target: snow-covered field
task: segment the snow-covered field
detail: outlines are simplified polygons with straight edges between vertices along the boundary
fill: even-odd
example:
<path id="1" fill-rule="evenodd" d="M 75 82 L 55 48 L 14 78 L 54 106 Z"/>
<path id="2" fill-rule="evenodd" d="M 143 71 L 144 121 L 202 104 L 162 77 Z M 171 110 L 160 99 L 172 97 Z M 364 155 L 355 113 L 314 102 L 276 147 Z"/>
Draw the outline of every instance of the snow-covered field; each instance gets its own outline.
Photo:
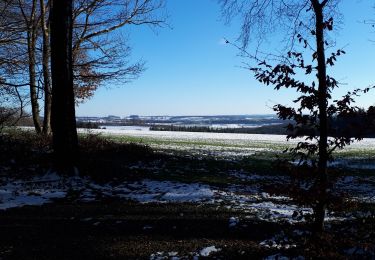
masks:
<path id="1" fill-rule="evenodd" d="M 84 133 L 91 133 L 107 135 L 124 136 L 143 138 L 159 139 L 160 140 L 190 141 L 211 142 L 212 144 L 221 143 L 231 145 L 239 145 L 243 146 L 250 145 L 254 143 L 259 143 L 290 144 L 294 144 L 300 141 L 304 141 L 303 137 L 287 141 L 285 135 L 248 134 L 224 133 L 189 132 L 167 131 L 148 131 L 148 127 L 131 127 L 109 127 L 106 129 L 79 129 L 79 132 Z M 358 142 L 355 142 L 345 149 L 375 149 L 375 138 L 366 138 Z"/>
<path id="2" fill-rule="evenodd" d="M 286 148 L 295 146 L 299 141 L 306 141 L 302 138 L 287 140 L 285 135 L 251 134 L 223 133 L 191 132 L 165 131 L 150 131 L 144 127 L 136 127 L 110 127 L 106 129 L 79 129 L 79 133 L 87 133 L 98 134 L 114 138 L 127 139 L 131 141 L 144 143 L 157 150 L 168 151 L 172 153 L 178 151 L 182 151 L 195 156 L 210 156 L 229 159 L 237 157 L 241 157 L 250 156 L 260 152 L 275 152 L 280 153 Z M 350 157 L 355 158 L 357 162 L 349 163 L 354 168 L 366 168 L 371 169 L 375 163 L 375 139 L 367 138 L 357 142 L 355 142 L 341 150 L 336 151 L 342 155 L 350 153 Z M 369 159 L 369 162 L 362 161 L 358 163 L 357 159 L 364 155 L 367 157 L 362 159 Z M 341 161 L 339 165 L 347 165 L 348 161 Z"/>
<path id="3" fill-rule="evenodd" d="M 100 133 L 106 135 L 121 135 L 137 137 L 145 137 L 162 139 L 167 140 L 173 139 L 180 140 L 192 141 L 199 140 L 208 140 L 213 141 L 220 140 L 218 141 L 227 140 L 250 141 L 260 141 L 285 142 L 285 136 L 279 135 L 269 135 L 247 134 L 223 133 L 190 132 L 168 131 L 141 131 L 134 129 L 128 129 L 121 127 L 112 127 L 114 128 L 100 129 L 92 129 L 88 130 L 84 129 L 79 129 L 79 132 L 83 132 Z"/>
<path id="4" fill-rule="evenodd" d="M 148 140 L 154 140 L 176 142 L 184 142 L 184 144 L 188 144 L 190 142 L 195 145 L 200 143 L 209 146 L 228 146 L 250 148 L 256 146 L 265 149 L 267 149 L 270 145 L 273 149 L 279 145 L 284 146 L 289 146 L 305 140 L 304 138 L 299 138 L 287 140 L 286 135 L 254 134 L 222 133 L 192 132 L 166 131 L 150 131 L 148 126 L 106 126 L 105 129 L 78 129 L 78 132 L 84 134 L 99 134 L 105 136 L 130 137 Z M 345 147 L 344 150 L 375 151 L 375 138 L 365 138 L 360 141 L 355 141 L 350 145 Z M 21 127 L 21 129 L 29 131 L 34 131 L 33 127 Z"/>

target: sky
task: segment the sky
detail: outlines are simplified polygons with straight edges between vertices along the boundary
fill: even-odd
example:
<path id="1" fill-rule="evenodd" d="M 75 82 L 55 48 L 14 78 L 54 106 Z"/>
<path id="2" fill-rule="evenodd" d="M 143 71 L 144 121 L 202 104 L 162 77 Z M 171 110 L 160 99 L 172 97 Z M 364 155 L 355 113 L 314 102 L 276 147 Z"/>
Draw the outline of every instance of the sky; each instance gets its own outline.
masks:
<path id="1" fill-rule="evenodd" d="M 113 84 L 104 86 L 98 89 L 93 98 L 78 106 L 76 112 L 77 116 L 98 116 L 115 115 L 123 117 L 129 115 L 218 115 L 271 114 L 273 105 L 280 103 L 290 105 L 297 94 L 289 90 L 275 91 L 271 86 L 264 86 L 257 82 L 251 73 L 242 66 L 246 60 L 238 55 L 238 50 L 230 45 L 224 44 L 223 37 L 235 42 L 240 30 L 240 22 L 234 21 L 228 25 L 220 18 L 220 8 L 216 0 L 166 0 L 167 20 L 169 26 L 153 30 L 147 27 L 136 26 L 124 29 L 129 38 L 134 62 L 140 59 L 146 61 L 147 70 L 135 81 L 125 84 Z M 363 23 L 365 19 L 375 18 L 374 1 L 362 0 L 342 0 L 340 7 L 344 18 L 342 28 L 334 36 L 338 48 L 344 47 L 347 54 L 338 61 L 333 71 L 333 76 L 344 84 L 334 95 L 338 97 L 355 88 L 368 86 L 375 83 L 375 41 L 375 29 Z M 375 105 L 375 91 L 357 99 L 357 105 L 363 107 Z M 281 45 L 277 41 L 274 46 Z M 255 47 L 250 45 L 250 49 Z"/>

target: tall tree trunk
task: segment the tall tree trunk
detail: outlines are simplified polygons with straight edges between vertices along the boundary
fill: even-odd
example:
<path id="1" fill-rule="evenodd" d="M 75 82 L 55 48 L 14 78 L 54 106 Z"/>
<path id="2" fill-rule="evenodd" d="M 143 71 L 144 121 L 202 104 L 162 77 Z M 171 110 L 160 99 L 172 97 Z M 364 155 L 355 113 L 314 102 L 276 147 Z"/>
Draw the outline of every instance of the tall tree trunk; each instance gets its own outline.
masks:
<path id="1" fill-rule="evenodd" d="M 46 9 L 45 5 L 44 0 L 40 0 L 41 18 L 41 23 L 43 39 L 43 54 L 42 61 L 44 85 L 44 94 L 45 98 L 44 103 L 44 113 L 43 130 L 43 134 L 48 135 L 51 133 L 51 116 L 52 98 L 51 79 L 49 62 L 50 58 L 49 32 L 49 29 L 46 20 Z"/>
<path id="2" fill-rule="evenodd" d="M 28 25 L 27 38 L 28 52 L 29 74 L 30 94 L 32 113 L 33 121 L 35 129 L 38 134 L 42 132 L 42 129 L 40 123 L 40 118 L 39 114 L 40 112 L 38 100 L 38 94 L 36 80 L 36 68 L 35 70 L 36 62 L 35 52 L 36 48 L 36 26 L 35 22 L 36 4 L 36 0 L 33 0 L 33 2 L 30 20 Z"/>
<path id="3" fill-rule="evenodd" d="M 319 0 L 311 0 L 315 14 L 315 23 L 317 52 L 318 70 L 318 77 L 319 85 L 318 89 L 319 115 L 319 131 L 320 135 L 319 142 L 318 176 L 318 191 L 317 204 L 315 210 L 315 227 L 316 231 L 322 231 L 324 228 L 324 224 L 325 212 L 327 204 L 327 195 L 328 177 L 327 173 L 328 151 L 328 145 L 327 143 L 328 139 L 327 116 L 327 79 L 326 64 L 324 40 L 324 18 L 323 11 L 325 3 L 319 3 Z"/>
<path id="4" fill-rule="evenodd" d="M 51 57 L 52 79 L 52 118 L 53 144 L 57 169 L 70 174 L 74 172 L 77 161 L 78 151 L 78 142 L 76 126 L 75 107 L 73 84 L 72 55 L 72 0 L 52 0 L 51 15 Z"/>

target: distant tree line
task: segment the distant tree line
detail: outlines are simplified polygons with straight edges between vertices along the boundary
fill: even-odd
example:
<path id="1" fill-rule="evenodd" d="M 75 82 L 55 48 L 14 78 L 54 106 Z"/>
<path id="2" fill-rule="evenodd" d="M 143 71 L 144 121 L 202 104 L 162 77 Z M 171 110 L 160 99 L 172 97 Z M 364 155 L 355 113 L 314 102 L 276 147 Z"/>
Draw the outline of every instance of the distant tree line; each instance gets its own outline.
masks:
<path id="1" fill-rule="evenodd" d="M 283 124 L 271 125 L 250 128 L 246 127 L 233 128 L 227 127 L 220 128 L 209 126 L 202 126 L 172 125 L 174 124 L 166 125 L 152 125 L 150 128 L 151 131 L 170 131 L 193 132 L 225 133 L 257 134 L 291 135 L 292 134 L 300 136 L 319 136 L 319 130 L 306 125 L 298 127 L 294 127 L 294 130 L 288 130 L 288 123 L 284 122 Z M 352 138 L 356 137 L 365 138 L 375 138 L 375 106 L 370 106 L 367 110 L 363 109 L 359 109 L 353 113 L 345 114 L 330 118 L 328 121 L 328 136 L 335 137 L 344 136 Z"/>
<path id="2" fill-rule="evenodd" d="M 78 121 L 76 125 L 78 129 L 79 128 L 92 129 L 100 129 L 100 125 L 98 123 L 94 122 L 83 122 Z"/>

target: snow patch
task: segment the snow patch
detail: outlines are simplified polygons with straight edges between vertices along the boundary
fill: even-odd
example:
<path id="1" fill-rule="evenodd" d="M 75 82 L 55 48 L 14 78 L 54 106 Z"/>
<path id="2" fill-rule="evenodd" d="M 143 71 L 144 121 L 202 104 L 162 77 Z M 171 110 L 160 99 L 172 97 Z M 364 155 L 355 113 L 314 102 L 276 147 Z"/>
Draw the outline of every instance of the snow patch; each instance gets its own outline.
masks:
<path id="1" fill-rule="evenodd" d="M 208 246 L 210 247 L 206 247 L 202 249 L 201 249 L 199 254 L 202 256 L 207 257 L 211 254 L 217 252 L 221 251 L 221 249 L 219 248 L 214 247 L 216 246 Z"/>
<path id="2" fill-rule="evenodd" d="M 262 247 L 276 249 L 280 250 L 281 249 L 286 249 L 286 250 L 297 247 L 297 245 L 291 240 L 287 238 L 283 232 L 280 232 L 282 233 L 276 235 L 269 239 L 263 241 L 258 244 Z"/>
<path id="3" fill-rule="evenodd" d="M 179 260 L 180 258 L 178 256 L 178 252 L 173 252 L 175 251 L 169 252 L 165 252 L 161 251 L 163 252 L 158 252 L 151 254 L 150 259 L 151 260 L 161 260 L 166 259 L 175 260 Z"/>
<path id="4" fill-rule="evenodd" d="M 229 222 L 229 227 L 232 228 L 236 226 L 237 226 L 237 225 L 239 222 L 239 218 L 237 217 L 230 217 Z"/>

